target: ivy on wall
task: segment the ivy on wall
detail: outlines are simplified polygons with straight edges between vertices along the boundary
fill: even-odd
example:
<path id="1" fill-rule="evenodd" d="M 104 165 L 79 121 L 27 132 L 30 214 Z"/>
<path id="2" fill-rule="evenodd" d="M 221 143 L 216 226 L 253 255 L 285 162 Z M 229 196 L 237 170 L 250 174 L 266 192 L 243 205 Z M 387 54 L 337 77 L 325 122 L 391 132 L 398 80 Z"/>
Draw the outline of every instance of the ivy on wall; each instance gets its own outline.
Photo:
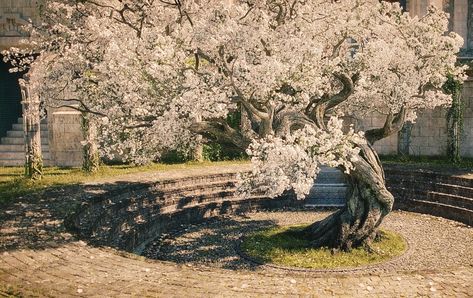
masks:
<path id="1" fill-rule="evenodd" d="M 463 133 L 463 129 L 464 105 L 462 98 L 462 82 L 455 78 L 451 76 L 449 76 L 447 81 L 444 85 L 444 91 L 448 94 L 452 94 L 452 106 L 448 109 L 446 117 L 447 117 L 447 155 L 450 160 L 454 163 L 459 163 L 461 160 L 460 148 L 461 146 L 461 137 Z"/>

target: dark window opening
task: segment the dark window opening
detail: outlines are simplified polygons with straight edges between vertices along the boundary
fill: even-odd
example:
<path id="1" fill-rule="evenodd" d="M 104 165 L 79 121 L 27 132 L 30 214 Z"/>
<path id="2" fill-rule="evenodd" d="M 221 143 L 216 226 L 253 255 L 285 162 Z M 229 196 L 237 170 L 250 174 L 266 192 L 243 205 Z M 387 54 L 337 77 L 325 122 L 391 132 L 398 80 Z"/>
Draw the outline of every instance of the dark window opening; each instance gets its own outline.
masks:
<path id="1" fill-rule="evenodd" d="M 400 0 L 399 2 L 404 11 L 407 11 L 407 0 Z"/>
<path id="2" fill-rule="evenodd" d="M 0 55 L 0 137 L 6 136 L 6 132 L 12 128 L 12 124 L 17 123 L 18 119 L 22 115 L 21 98 L 21 92 L 18 81 L 22 74 L 16 73 L 10 73 L 9 69 L 11 65 L 3 61 L 3 56 Z"/>
<path id="3" fill-rule="evenodd" d="M 394 3 L 398 2 L 402 8 L 404 10 L 402 11 L 407 11 L 407 0 L 382 0 L 382 1 Z"/>

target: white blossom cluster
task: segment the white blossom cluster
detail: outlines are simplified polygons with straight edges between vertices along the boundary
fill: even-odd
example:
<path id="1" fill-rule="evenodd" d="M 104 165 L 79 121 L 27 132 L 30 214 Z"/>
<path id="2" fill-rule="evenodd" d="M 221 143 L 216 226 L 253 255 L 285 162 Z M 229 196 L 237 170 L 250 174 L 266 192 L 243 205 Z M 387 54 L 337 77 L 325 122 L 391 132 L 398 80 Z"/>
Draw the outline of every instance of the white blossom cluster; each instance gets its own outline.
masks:
<path id="1" fill-rule="evenodd" d="M 376 0 L 313 1 L 253 0 L 190 0 L 168 1 L 130 0 L 100 0 L 88 1 L 54 0 L 48 1 L 43 13 L 43 24 L 31 27 L 30 52 L 40 54 L 34 63 L 30 56 L 22 56 L 19 49 L 8 52 L 18 68 L 31 67 L 31 86 L 48 108 L 69 105 L 94 116 L 99 128 L 98 140 L 103 156 L 139 163 L 159 160 L 162 152 L 171 149 L 187 150 L 196 144 L 196 124 L 219 137 L 226 136 L 228 140 L 240 136 L 238 144 L 251 144 L 248 150 L 254 165 L 254 171 L 245 184 L 274 195 L 293 187 L 299 197 L 306 194 L 321 164 L 338 167 L 349 171 L 358 155 L 357 146 L 365 142 L 363 133 L 342 127 L 341 114 L 361 117 L 375 111 L 391 117 L 406 111 L 407 118 L 413 120 L 417 110 L 448 104 L 451 98 L 440 91 L 447 74 L 460 77 L 463 70 L 455 65 L 457 52 L 462 44 L 461 38 L 455 33 L 446 34 L 448 17 L 444 12 L 433 8 L 423 18 L 411 17 L 398 6 Z M 222 124 L 228 114 L 243 110 L 248 116 L 247 131 L 235 131 Z"/>
<path id="2" fill-rule="evenodd" d="M 329 121 L 325 130 L 307 126 L 284 138 L 272 136 L 254 141 L 247 150 L 252 162 L 252 172 L 244 175 L 239 188 L 242 194 L 261 193 L 271 196 L 276 196 L 286 191 L 293 189 L 298 199 L 303 199 L 309 192 L 320 169 L 320 165 L 342 168 L 348 174 L 353 167 L 352 163 L 358 159 L 359 149 L 357 145 L 366 143 L 362 132 L 355 133 L 352 127 L 347 132 L 343 131 L 343 122 L 340 118 L 332 117 Z"/>

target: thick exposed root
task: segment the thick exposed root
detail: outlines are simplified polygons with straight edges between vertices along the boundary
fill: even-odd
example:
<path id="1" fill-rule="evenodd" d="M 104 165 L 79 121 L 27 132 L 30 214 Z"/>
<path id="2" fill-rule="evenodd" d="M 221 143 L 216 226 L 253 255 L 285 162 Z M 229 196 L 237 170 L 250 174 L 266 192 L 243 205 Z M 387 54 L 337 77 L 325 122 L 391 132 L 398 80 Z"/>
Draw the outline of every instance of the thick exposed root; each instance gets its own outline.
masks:
<path id="1" fill-rule="evenodd" d="M 394 199 L 385 186 L 384 173 L 376 154 L 368 145 L 362 148 L 361 159 L 355 163 L 355 168 L 347 178 L 351 186 L 351 190 L 347 197 L 347 201 L 345 207 L 332 214 L 323 220 L 316 222 L 300 232 L 302 236 L 310 238 L 312 247 L 326 247 L 334 249 L 347 251 L 353 248 L 362 246 L 369 247 L 378 234 L 378 228 L 385 216 L 391 211 Z"/>
<path id="2" fill-rule="evenodd" d="M 338 250 L 348 251 L 356 247 L 369 245 L 375 238 L 378 225 L 372 221 L 366 222 L 362 225 L 354 225 L 344 222 L 344 213 L 347 212 L 343 209 L 336 212 L 323 220 L 313 224 L 300 233 L 311 240 L 311 247 L 326 247 Z"/>

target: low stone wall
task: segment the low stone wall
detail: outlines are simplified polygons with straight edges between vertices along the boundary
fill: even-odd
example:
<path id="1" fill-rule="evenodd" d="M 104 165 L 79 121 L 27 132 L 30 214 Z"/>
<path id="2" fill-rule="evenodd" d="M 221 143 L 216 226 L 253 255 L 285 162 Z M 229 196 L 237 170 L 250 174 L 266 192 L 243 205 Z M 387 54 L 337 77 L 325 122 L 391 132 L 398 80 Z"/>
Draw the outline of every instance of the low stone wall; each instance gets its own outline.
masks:
<path id="1" fill-rule="evenodd" d="M 94 244 L 109 246 L 131 252 L 140 253 L 150 240 L 190 224 L 195 224 L 212 217 L 228 214 L 236 214 L 248 212 L 254 210 L 266 210 L 300 206 L 301 202 L 294 199 L 294 195 L 288 194 L 277 198 L 255 197 L 245 199 L 235 195 L 236 173 L 223 173 L 161 181 L 153 183 L 136 184 L 124 185 L 113 190 L 97 196 L 91 197 L 66 219 L 65 223 L 66 227 L 80 237 Z"/>
<path id="2" fill-rule="evenodd" d="M 463 177 L 450 173 L 442 173 L 435 170 L 420 170 L 408 167 L 394 166 L 385 166 L 386 181 L 388 188 L 395 197 L 395 204 L 394 208 L 409 211 L 428 214 L 454 220 L 473 226 L 473 179 Z"/>
<path id="3" fill-rule="evenodd" d="M 78 236 L 94 244 L 108 246 L 139 254 L 150 241 L 177 229 L 201 222 L 206 219 L 227 214 L 239 214 L 257 210 L 266 210 L 286 208 L 302 208 L 305 201 L 298 201 L 289 193 L 277 198 L 258 197 L 244 198 L 235 194 L 236 173 L 227 172 L 142 183 L 125 183 L 99 195 L 88 198 L 65 221 L 66 227 Z M 435 215 L 462 222 L 473 226 L 473 187 L 473 180 L 428 171 L 412 170 L 404 167 L 386 166 L 386 178 L 389 189 L 396 198 L 395 209 L 399 209 Z"/>
<path id="4" fill-rule="evenodd" d="M 66 167 L 79 167 L 82 165 L 83 157 L 83 147 L 80 142 L 84 140 L 81 125 L 81 113 L 70 108 L 64 107 L 63 108 L 51 109 L 48 110 L 48 138 L 50 157 L 50 164 L 55 166 Z"/>

